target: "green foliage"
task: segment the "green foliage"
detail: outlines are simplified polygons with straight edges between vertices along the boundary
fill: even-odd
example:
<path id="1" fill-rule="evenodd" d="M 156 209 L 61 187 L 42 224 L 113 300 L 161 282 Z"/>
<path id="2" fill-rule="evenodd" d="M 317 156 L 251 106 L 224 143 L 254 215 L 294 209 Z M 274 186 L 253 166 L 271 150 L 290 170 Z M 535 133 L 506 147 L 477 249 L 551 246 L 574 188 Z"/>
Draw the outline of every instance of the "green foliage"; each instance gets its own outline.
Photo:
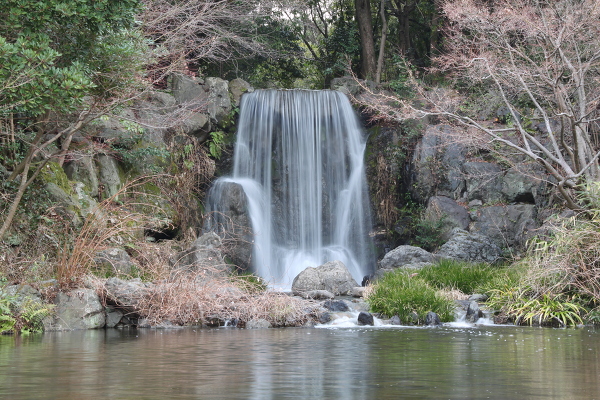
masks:
<path id="1" fill-rule="evenodd" d="M 225 142 L 225 133 L 222 131 L 215 131 L 210 133 L 211 139 L 208 144 L 209 148 L 209 153 L 211 157 L 218 159 L 220 158 L 222 152 L 222 148 Z"/>
<path id="2" fill-rule="evenodd" d="M 423 279 L 431 285 L 439 289 L 457 289 L 466 294 L 472 294 L 480 290 L 489 282 L 493 281 L 499 276 L 505 273 L 503 268 L 492 267 L 486 264 L 476 264 L 446 259 L 442 259 L 438 264 L 425 267 L 418 272 L 418 276 Z"/>
<path id="3" fill-rule="evenodd" d="M 433 251 L 440 247 L 445 241 L 440 234 L 445 221 L 445 217 L 437 219 L 420 218 L 413 224 L 412 229 L 414 233 L 413 244 L 428 251 Z"/>
<path id="4" fill-rule="evenodd" d="M 399 55 L 394 55 L 392 61 L 397 76 L 393 79 L 390 79 L 388 83 L 390 87 L 399 97 L 407 99 L 414 98 L 415 95 L 413 85 L 413 78 L 417 68 L 406 59 L 406 58 Z"/>
<path id="5" fill-rule="evenodd" d="M 51 313 L 52 309 L 52 305 L 44 304 L 39 301 L 28 298 L 21 300 L 16 296 L 10 295 L 2 288 L 0 288 L 0 334 L 20 333 L 23 334 L 34 333 L 43 331 L 43 319 Z"/>
<path id="6" fill-rule="evenodd" d="M 414 276 L 405 271 L 399 270 L 387 273 L 374 285 L 372 293 L 368 296 L 367 300 L 372 311 L 380 313 L 390 317 L 396 315 L 400 317 L 401 321 L 413 321 L 412 315 L 416 312 L 417 318 L 417 323 L 423 323 L 428 312 L 432 311 L 438 314 L 440 320 L 445 322 L 453 320 L 454 303 L 441 295 L 430 285 L 423 279 L 417 276 Z"/>
<path id="7" fill-rule="evenodd" d="M 137 70 L 140 65 L 132 60 L 140 54 L 140 37 L 135 38 L 127 29 L 133 26 L 134 16 L 139 6 L 139 0 L 51 0 L 47 1 L 25 0 L 6 0 L 0 12 L 0 81 L 2 85 L 0 97 L 0 110 L 12 112 L 24 112 L 34 117 L 51 110 L 55 112 L 70 112 L 82 104 L 84 96 L 93 93 L 95 89 L 100 93 L 115 89 L 125 83 L 121 78 L 126 77 L 125 81 L 131 82 L 131 69 Z"/>
<path id="8" fill-rule="evenodd" d="M 578 303 L 578 299 L 574 298 L 570 298 L 563 295 L 551 296 L 545 294 L 539 297 L 531 298 L 523 295 L 517 290 L 509 290 L 504 291 L 500 290 L 495 291 L 489 304 L 494 307 L 499 307 L 506 312 L 509 317 L 518 325 L 530 325 L 553 326 L 565 327 L 566 326 L 575 326 L 584 322 L 582 317 L 587 311 L 583 306 Z"/>

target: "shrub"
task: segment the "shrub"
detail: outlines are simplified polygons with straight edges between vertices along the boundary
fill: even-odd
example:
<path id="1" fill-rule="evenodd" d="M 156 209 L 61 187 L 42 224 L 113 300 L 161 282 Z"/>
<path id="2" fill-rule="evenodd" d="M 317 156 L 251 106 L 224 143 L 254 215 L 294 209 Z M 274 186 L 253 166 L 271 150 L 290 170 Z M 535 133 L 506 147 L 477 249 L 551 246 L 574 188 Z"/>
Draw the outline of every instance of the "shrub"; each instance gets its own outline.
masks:
<path id="1" fill-rule="evenodd" d="M 440 294 L 422 278 L 412 275 L 405 271 L 398 270 L 386 274 L 374 286 L 367 299 L 372 311 L 380 313 L 390 317 L 396 315 L 403 321 L 413 321 L 415 313 L 418 324 L 424 322 L 427 313 L 431 311 L 437 313 L 441 321 L 447 322 L 453 320 L 454 303 Z"/>

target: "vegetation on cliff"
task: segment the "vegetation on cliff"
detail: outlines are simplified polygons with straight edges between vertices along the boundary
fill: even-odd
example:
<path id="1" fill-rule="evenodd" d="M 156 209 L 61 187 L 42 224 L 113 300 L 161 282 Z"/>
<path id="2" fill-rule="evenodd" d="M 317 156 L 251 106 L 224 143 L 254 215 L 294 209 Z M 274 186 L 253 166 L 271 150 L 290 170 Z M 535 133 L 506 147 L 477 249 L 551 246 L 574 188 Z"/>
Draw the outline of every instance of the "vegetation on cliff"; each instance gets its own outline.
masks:
<path id="1" fill-rule="evenodd" d="M 359 81 L 365 94 L 351 93 L 372 123 L 401 124 L 404 143 L 391 158 L 405 164 L 419 134 L 406 118 L 441 118 L 466 127 L 469 136 L 456 139 L 476 141 L 509 166 L 516 159 L 543 167 L 537 177 L 554 187 L 557 212 L 566 206 L 578 214 L 555 224 L 546 237 L 530 244 L 530 250 L 509 275 L 488 278 L 488 287 L 473 277 L 462 276 L 449 283 L 425 269 L 416 277 L 386 277 L 378 288 L 382 313 L 399 313 L 400 303 L 421 315 L 423 310 L 406 299 L 389 304 L 402 288 L 424 295 L 449 285 L 469 293 L 477 287 L 491 295 L 490 303 L 516 322 L 567 325 L 600 320 L 597 255 L 594 246 L 598 232 L 599 133 L 600 65 L 598 22 L 600 7 L 595 0 L 524 1 L 420 0 L 247 1 L 93 0 L 7 0 L 0 12 L 0 221 L 0 277 L 16 282 L 57 278 L 64 287 L 75 284 L 94 271 L 94 253 L 114 243 L 127 249 L 141 268 L 132 274 L 148 280 L 166 279 L 158 266 L 169 262 L 156 254 L 174 252 L 182 243 L 149 244 L 143 235 L 158 228 L 188 242 L 199 232 L 202 218 L 198 199 L 210 179 L 226 134 L 218 129 L 195 138 L 170 129 L 195 112 L 179 104 L 164 104 L 156 126 L 140 127 L 135 116 L 123 112 L 131 103 L 146 101 L 154 91 L 166 89 L 173 72 L 193 77 L 216 75 L 229 79 L 241 77 L 258 87 L 328 88 L 333 79 L 349 74 L 376 82 Z M 86 181 L 78 190 L 63 174 L 69 163 L 86 157 L 110 159 L 125 179 L 135 179 L 152 169 L 158 177 L 125 187 L 119 194 L 91 190 Z M 376 167 L 386 175 L 378 187 L 377 207 L 386 226 L 400 223 L 407 208 L 397 200 L 404 197 L 409 205 L 415 200 L 399 194 L 402 168 L 389 168 L 384 159 Z M 131 138 L 99 137 L 91 127 L 115 117 Z M 168 131 L 165 147 L 141 146 L 137 139 L 145 128 Z M 430 234 L 437 226 L 420 224 L 414 240 L 433 249 L 440 244 Z M 76 195 L 100 203 L 97 212 L 75 211 L 70 199 Z M 155 297 L 156 305 L 173 302 L 171 286 Z M 55 207 L 57 195 L 68 205 L 62 213 Z M 4 297 L 3 310 L 15 309 Z M 483 102 L 489 103 L 487 113 L 480 110 Z M 25 325 L 13 318 L 3 322 Z M 161 218 L 175 213 L 179 219 Z M 383 291 L 388 279 L 391 292 Z M 146 112 L 142 106 L 133 114 Z"/>

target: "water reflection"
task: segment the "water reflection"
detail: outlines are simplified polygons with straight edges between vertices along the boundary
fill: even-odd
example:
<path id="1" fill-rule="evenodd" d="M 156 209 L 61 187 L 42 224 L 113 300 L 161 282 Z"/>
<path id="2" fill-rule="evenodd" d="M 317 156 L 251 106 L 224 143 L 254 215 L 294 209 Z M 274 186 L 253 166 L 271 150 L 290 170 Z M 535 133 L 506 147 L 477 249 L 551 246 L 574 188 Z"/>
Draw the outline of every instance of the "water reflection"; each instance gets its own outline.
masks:
<path id="1" fill-rule="evenodd" d="M 91 399 L 102 398 L 171 399 L 379 399 L 392 398 L 415 399 L 505 399 L 509 398 L 592 399 L 600 393 L 598 346 L 599 333 L 591 329 L 563 330 L 505 327 L 482 327 L 466 329 L 446 328 L 431 329 L 413 328 L 387 329 L 296 329 L 240 330 L 233 329 L 162 331 L 151 330 L 123 331 L 116 330 L 55 333 L 26 337 L 0 337 L 0 398 L 23 399 Z"/>

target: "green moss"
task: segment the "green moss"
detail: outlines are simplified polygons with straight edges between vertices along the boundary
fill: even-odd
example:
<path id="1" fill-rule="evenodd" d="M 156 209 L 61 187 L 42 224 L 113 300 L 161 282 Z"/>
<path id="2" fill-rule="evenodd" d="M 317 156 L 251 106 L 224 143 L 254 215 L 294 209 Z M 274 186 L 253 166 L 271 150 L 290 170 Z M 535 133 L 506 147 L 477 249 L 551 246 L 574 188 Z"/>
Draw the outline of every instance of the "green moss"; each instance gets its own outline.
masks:
<path id="1" fill-rule="evenodd" d="M 68 196 L 73 195 L 73 189 L 72 182 L 68 178 L 63 169 L 58 163 L 54 162 L 48 162 L 41 171 L 39 175 L 39 179 L 45 183 L 53 183 L 63 190 Z"/>

